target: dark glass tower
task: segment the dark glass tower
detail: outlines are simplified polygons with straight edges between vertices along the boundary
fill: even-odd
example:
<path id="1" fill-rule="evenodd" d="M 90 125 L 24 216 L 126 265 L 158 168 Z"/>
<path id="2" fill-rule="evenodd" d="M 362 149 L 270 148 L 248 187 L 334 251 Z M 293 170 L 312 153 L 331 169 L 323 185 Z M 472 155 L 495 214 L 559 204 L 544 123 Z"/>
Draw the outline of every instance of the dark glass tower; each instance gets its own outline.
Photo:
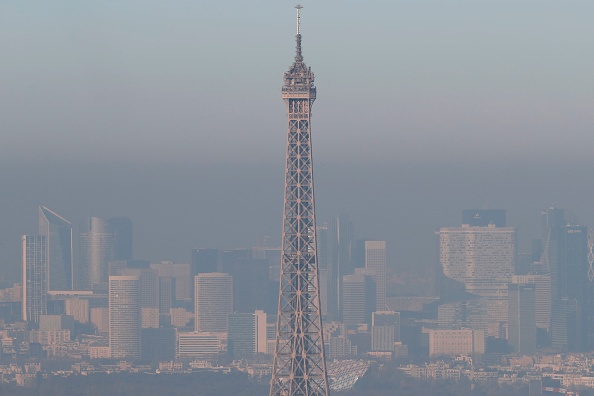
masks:
<path id="1" fill-rule="evenodd" d="M 46 237 L 47 251 L 47 274 L 48 290 L 72 290 L 73 286 L 73 266 L 72 243 L 72 224 L 46 207 L 40 205 L 39 210 L 39 234 Z"/>

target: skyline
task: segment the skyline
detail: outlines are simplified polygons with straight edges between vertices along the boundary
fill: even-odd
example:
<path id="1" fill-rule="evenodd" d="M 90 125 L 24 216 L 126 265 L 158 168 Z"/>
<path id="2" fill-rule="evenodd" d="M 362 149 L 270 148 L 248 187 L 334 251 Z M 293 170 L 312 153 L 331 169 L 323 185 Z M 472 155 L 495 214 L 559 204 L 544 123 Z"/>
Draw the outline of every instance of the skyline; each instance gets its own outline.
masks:
<path id="1" fill-rule="evenodd" d="M 293 53 L 292 5 L 268 2 L 246 7 L 230 4 L 177 3 L 165 9 L 156 1 L 137 7 L 130 1 L 119 3 L 118 13 L 111 4 L 27 3 L 8 1 L 0 5 L 3 37 L 20 39 L 0 41 L 0 48 L 11 55 L 2 66 L 0 99 L 4 144 L 0 149 L 1 203 L 12 210 L 0 212 L 1 265 L 19 269 L 19 236 L 33 232 L 37 207 L 44 204 L 76 225 L 83 216 L 128 216 L 136 223 L 135 240 L 139 259 L 188 261 L 192 247 L 249 247 L 266 235 L 280 245 L 284 118 L 278 85 Z M 588 182 L 589 153 L 594 97 L 590 91 L 592 54 L 582 52 L 592 38 L 585 11 L 594 7 L 584 2 L 572 9 L 552 2 L 541 3 L 538 9 L 526 4 L 479 5 L 462 2 L 446 5 L 433 1 L 416 5 L 382 2 L 364 6 L 334 2 L 312 5 L 304 2 L 309 14 L 303 24 L 304 56 L 315 64 L 322 90 L 314 114 L 318 224 L 347 211 L 357 226 L 356 237 L 387 240 L 388 264 L 399 269 L 432 265 L 436 254 L 423 252 L 440 226 L 459 226 L 459 212 L 466 208 L 506 208 L 510 225 L 517 226 L 521 249 L 527 250 L 530 238 L 538 236 L 538 211 L 553 204 L 573 212 L 581 224 L 594 225 L 594 215 L 588 198 L 594 194 Z M 171 30 L 151 29 L 153 21 Z M 491 112 L 477 109 L 496 103 Z M 553 116 L 568 122 L 548 123 Z M 373 17 L 373 27 L 363 16 Z"/>

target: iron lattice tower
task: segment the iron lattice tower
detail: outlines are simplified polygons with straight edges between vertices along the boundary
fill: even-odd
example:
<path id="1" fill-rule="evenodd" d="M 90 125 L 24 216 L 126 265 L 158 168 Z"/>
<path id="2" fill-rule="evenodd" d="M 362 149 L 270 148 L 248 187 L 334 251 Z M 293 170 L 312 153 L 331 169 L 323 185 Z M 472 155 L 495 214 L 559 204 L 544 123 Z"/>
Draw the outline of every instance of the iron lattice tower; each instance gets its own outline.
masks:
<path id="1" fill-rule="evenodd" d="M 315 220 L 310 119 L 311 115 L 311 108 L 316 97 L 313 72 L 304 63 L 301 49 L 300 12 L 302 7 L 297 5 L 297 18 L 296 54 L 294 63 L 284 75 L 284 85 L 282 89 L 282 96 L 287 108 L 288 126 L 281 267 L 277 333 L 270 392 L 270 396 L 325 396 L 329 395 L 324 349 L 319 292 L 319 284 L 316 249 L 316 224 Z"/>

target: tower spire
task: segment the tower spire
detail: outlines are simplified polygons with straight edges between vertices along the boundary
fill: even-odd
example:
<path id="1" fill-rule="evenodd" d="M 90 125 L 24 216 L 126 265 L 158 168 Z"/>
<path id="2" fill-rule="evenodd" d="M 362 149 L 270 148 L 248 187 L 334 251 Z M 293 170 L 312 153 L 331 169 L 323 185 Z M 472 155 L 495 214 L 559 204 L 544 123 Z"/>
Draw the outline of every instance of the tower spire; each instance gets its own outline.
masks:
<path id="1" fill-rule="evenodd" d="M 298 3 L 295 7 L 297 10 L 297 25 L 296 46 L 296 54 L 295 58 L 296 62 L 302 62 L 303 60 L 301 45 L 301 39 L 300 26 L 301 22 L 300 18 L 301 10 L 304 7 L 299 4 Z"/>

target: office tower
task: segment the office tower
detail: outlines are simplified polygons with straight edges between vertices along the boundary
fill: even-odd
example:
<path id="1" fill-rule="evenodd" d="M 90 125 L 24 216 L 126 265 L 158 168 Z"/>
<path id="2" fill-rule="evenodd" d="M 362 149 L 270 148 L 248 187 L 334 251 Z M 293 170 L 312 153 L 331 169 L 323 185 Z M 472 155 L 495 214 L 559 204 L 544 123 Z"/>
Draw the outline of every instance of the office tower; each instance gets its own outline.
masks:
<path id="1" fill-rule="evenodd" d="M 268 315 L 262 310 L 256 310 L 254 314 L 255 314 L 257 322 L 256 334 L 257 338 L 256 347 L 256 353 L 267 353 L 267 344 L 268 340 L 267 329 L 267 325 Z"/>
<path id="2" fill-rule="evenodd" d="M 227 331 L 228 335 L 228 348 L 229 356 L 234 359 L 240 359 L 253 358 L 257 350 L 257 316 L 253 313 L 232 313 L 228 315 L 228 327 Z"/>
<path id="3" fill-rule="evenodd" d="M 205 273 L 218 272 L 222 265 L 222 252 L 218 249 L 192 249 L 191 254 L 191 276 L 193 277 L 201 273 Z"/>
<path id="4" fill-rule="evenodd" d="M 462 223 L 470 226 L 471 227 L 486 227 L 490 225 L 494 225 L 496 227 L 506 227 L 506 214 L 505 210 L 501 209 L 470 209 L 462 211 Z"/>
<path id="5" fill-rule="evenodd" d="M 80 227 L 79 247 L 80 253 L 79 263 L 78 288 L 82 290 L 90 290 L 95 286 L 108 281 L 108 262 L 115 259 L 114 253 L 115 243 L 114 235 L 110 225 L 107 221 L 96 217 L 91 217 L 82 221 Z"/>
<path id="6" fill-rule="evenodd" d="M 23 300 L 22 303 L 22 319 L 29 322 L 38 323 L 41 315 L 47 314 L 47 237 L 40 235 L 26 235 L 22 237 L 23 282 L 22 291 Z"/>
<path id="7" fill-rule="evenodd" d="M 497 337 L 505 337 L 500 330 L 508 320 L 507 305 L 508 285 L 511 281 L 514 269 L 516 254 L 516 232 L 514 228 L 508 227 L 499 228 L 492 224 L 485 227 L 476 227 L 464 226 L 456 228 L 441 228 L 439 232 L 440 254 L 440 262 L 444 278 L 459 284 L 465 292 L 474 294 L 486 298 L 489 317 L 489 335 Z"/>
<path id="8" fill-rule="evenodd" d="M 535 319 L 537 330 L 537 334 L 541 334 L 538 338 L 540 344 L 548 344 L 550 339 L 551 314 L 552 310 L 551 297 L 551 276 L 548 274 L 530 274 L 526 275 L 514 275 L 512 278 L 512 283 L 520 285 L 534 285 L 535 303 Z"/>
<path id="9" fill-rule="evenodd" d="M 234 289 L 233 291 L 234 299 L 234 311 L 244 313 L 253 312 L 258 309 L 262 309 L 268 312 L 273 312 L 274 307 L 270 299 L 270 283 L 268 279 L 268 273 L 269 265 L 267 260 L 243 258 L 237 260 L 232 268 Z"/>
<path id="10" fill-rule="evenodd" d="M 355 274 L 351 275 L 345 275 L 343 278 L 343 310 L 342 314 L 344 326 L 348 326 L 362 324 L 366 324 L 371 325 L 372 314 L 376 309 L 377 304 L 376 299 L 376 284 L 372 276 L 367 273 L 365 269 L 361 268 L 357 268 Z"/>
<path id="11" fill-rule="evenodd" d="M 159 310 L 160 314 L 170 314 L 170 309 L 174 307 L 176 299 L 175 296 L 175 278 L 171 277 L 159 277 Z"/>
<path id="12" fill-rule="evenodd" d="M 540 261 L 543 263 L 543 269 L 545 273 L 551 273 L 551 294 L 552 300 L 560 299 L 558 284 L 558 260 L 559 256 L 558 245 L 558 236 L 561 227 L 566 225 L 563 209 L 551 207 L 542 211 L 541 216 L 541 242 L 542 248 Z"/>
<path id="13" fill-rule="evenodd" d="M 141 358 L 141 316 L 140 293 L 140 278 L 133 276 L 109 276 L 109 343 L 112 359 L 129 359 L 136 360 Z"/>
<path id="14" fill-rule="evenodd" d="M 515 353 L 526 355 L 535 355 L 537 343 L 535 290 L 536 288 L 534 284 L 515 284 L 509 284 L 508 295 L 508 342 L 513 348 Z"/>
<path id="15" fill-rule="evenodd" d="M 175 279 L 175 300 L 188 302 L 192 301 L 193 296 L 192 291 L 193 289 L 194 279 L 191 275 L 191 265 L 188 263 L 174 263 L 169 261 L 165 261 L 160 263 L 154 263 L 150 264 L 150 268 L 158 271 L 159 277 L 170 277 Z"/>
<path id="16" fill-rule="evenodd" d="M 195 276 L 195 330 L 202 332 L 227 332 L 227 324 L 228 314 L 233 313 L 233 279 L 231 275 L 224 273 L 202 273 Z"/>
<path id="17" fill-rule="evenodd" d="M 133 260 L 133 225 L 131 219 L 124 217 L 115 217 L 107 220 L 113 234 L 114 241 L 113 250 L 113 258 L 116 260 Z"/>
<path id="18" fill-rule="evenodd" d="M 328 251 L 328 271 L 329 275 L 328 290 L 328 316 L 333 320 L 341 320 L 342 308 L 342 283 L 344 275 L 350 275 L 354 273 L 354 265 L 352 257 L 354 238 L 354 227 L 347 214 L 344 213 L 333 219 L 329 230 Z"/>
<path id="19" fill-rule="evenodd" d="M 46 236 L 47 260 L 47 274 L 48 290 L 72 290 L 73 286 L 73 265 L 72 242 L 72 224 L 46 207 L 40 205 L 39 210 L 39 234 Z"/>
<path id="20" fill-rule="evenodd" d="M 386 309 L 386 278 L 387 274 L 386 251 L 386 246 L 385 241 L 364 241 L 365 263 L 365 268 L 370 271 L 372 271 L 372 275 L 376 285 L 376 311 L 382 311 Z"/>
<path id="21" fill-rule="evenodd" d="M 140 303 L 142 308 L 159 308 L 159 282 L 158 271 L 153 269 L 125 268 L 118 269 L 118 270 L 116 275 L 129 276 L 134 276 L 139 278 L 140 282 Z"/>
<path id="22" fill-rule="evenodd" d="M 233 276 L 235 275 L 233 272 L 239 260 L 248 260 L 252 258 L 252 249 L 227 249 L 221 251 L 221 261 L 220 266 L 218 272 L 227 273 Z"/>
<path id="23" fill-rule="evenodd" d="M 276 343 L 271 381 L 270 396 L 329 395 L 319 294 L 319 283 L 316 246 L 316 231 L 310 121 L 311 115 L 311 107 L 316 97 L 313 72 L 304 64 L 301 49 L 300 16 L 301 6 L 297 6 L 297 49 L 294 63 L 285 74 L 282 95 L 288 114 L 287 149 L 285 181 L 284 213 L 282 239 L 282 255 Z"/>
<path id="24" fill-rule="evenodd" d="M 557 250 L 557 257 L 552 260 L 549 252 L 549 262 L 557 265 L 551 267 L 551 278 L 553 313 L 558 311 L 559 315 L 552 315 L 552 345 L 563 351 L 575 352 L 588 350 L 588 327 L 590 312 L 588 297 L 588 251 L 587 228 L 582 226 L 572 225 L 566 225 L 556 228 L 556 247 L 549 247 L 549 251 Z M 555 326 L 555 322 L 561 320 L 571 320 L 575 322 Z M 555 331 L 562 328 L 571 329 L 566 332 Z M 565 313 L 567 307 L 571 307 L 569 313 Z"/>
<path id="25" fill-rule="evenodd" d="M 400 341 L 400 313 L 391 311 L 381 311 L 372 313 L 372 351 L 392 352 L 394 349 L 394 343 Z"/>

